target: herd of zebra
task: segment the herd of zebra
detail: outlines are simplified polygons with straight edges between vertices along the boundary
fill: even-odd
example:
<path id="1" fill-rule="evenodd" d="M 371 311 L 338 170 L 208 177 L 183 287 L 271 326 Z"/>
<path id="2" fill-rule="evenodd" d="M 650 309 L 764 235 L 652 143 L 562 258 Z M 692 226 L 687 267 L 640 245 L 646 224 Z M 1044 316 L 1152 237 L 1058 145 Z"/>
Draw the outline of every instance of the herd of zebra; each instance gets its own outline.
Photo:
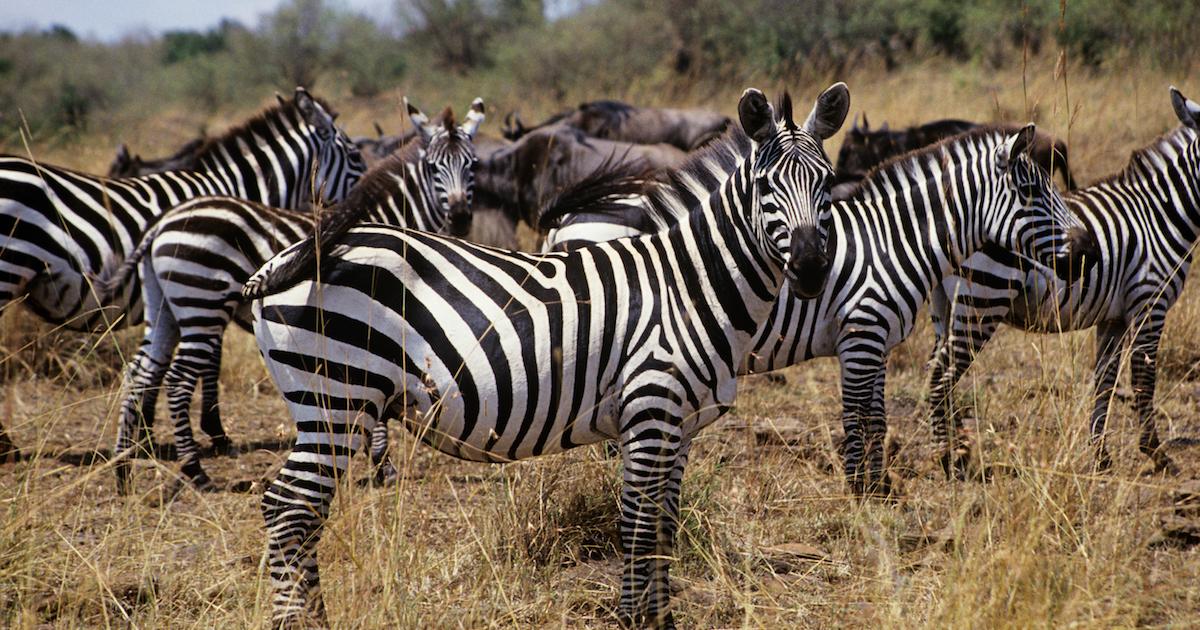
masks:
<path id="1" fill-rule="evenodd" d="M 1096 328 L 1095 402 L 1090 426 L 1100 467 L 1109 465 L 1103 429 L 1123 350 L 1130 346 L 1134 404 L 1141 423 L 1140 447 L 1160 472 L 1174 469 L 1155 432 L 1155 361 L 1166 314 L 1181 292 L 1200 227 L 1200 106 L 1172 87 L 1169 100 L 1180 125 L 1134 153 L 1124 171 L 1076 190 L 1063 143 L 1025 127 L 945 121 L 900 132 L 851 126 L 834 169 L 823 144 L 842 128 L 850 108 L 849 90 L 839 82 L 821 93 L 802 120 L 785 92 L 774 107 L 762 92 L 748 88 L 737 103 L 737 122 L 708 111 L 638 108 L 612 101 L 586 103 L 531 129 L 510 115 L 503 139 L 483 137 L 484 103 L 476 98 L 460 124 L 450 109 L 431 119 L 406 101 L 410 134 L 353 140 L 337 127 L 331 107 L 303 89 L 221 136 L 197 140 L 166 160 L 145 162 L 122 147 L 111 177 L 94 176 L 13 156 L 0 156 L 0 304 L 24 304 L 42 319 L 70 330 L 100 333 L 144 321 L 144 340 L 127 368 L 113 465 L 120 494 L 131 491 L 131 457 L 154 452 L 151 430 L 158 392 L 165 387 L 182 477 L 201 488 L 211 486 L 189 418 L 194 390 L 201 386 L 200 425 L 218 455 L 235 448 L 221 421 L 218 390 L 223 332 L 232 321 L 251 330 L 299 433 L 292 452 L 262 498 L 276 626 L 324 625 L 316 549 L 338 480 L 364 445 L 381 484 L 397 474 L 388 457 L 387 421 L 395 417 L 422 442 L 461 459 L 505 463 L 604 441 L 615 442 L 623 465 L 619 526 L 624 561 L 619 609 L 621 625 L 670 627 L 668 572 L 684 471 L 693 437 L 732 407 L 740 375 L 772 371 L 825 355 L 840 361 L 844 476 L 858 496 L 887 496 L 885 380 L 888 353 L 912 332 L 922 306 L 929 305 L 937 337 L 929 376 L 931 431 L 947 476 L 965 477 L 970 458 L 952 388 L 1002 322 L 1040 333 Z M 510 228 L 523 220 L 543 233 L 542 252 L 517 252 L 506 238 L 485 245 L 466 238 L 486 212 Z M 1060 195 L 1050 177 L 1059 170 L 1069 191 Z M 19 455 L 1 428 L 3 456 Z"/>

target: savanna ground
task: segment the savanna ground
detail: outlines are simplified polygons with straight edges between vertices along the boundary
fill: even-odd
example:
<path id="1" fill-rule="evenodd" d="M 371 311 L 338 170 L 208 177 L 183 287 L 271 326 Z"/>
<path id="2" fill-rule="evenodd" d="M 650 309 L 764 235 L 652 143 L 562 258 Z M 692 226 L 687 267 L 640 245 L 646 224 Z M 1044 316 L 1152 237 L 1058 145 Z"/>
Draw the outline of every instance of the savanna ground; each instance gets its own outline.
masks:
<path id="1" fill-rule="evenodd" d="M 684 484 L 683 519 L 674 565 L 675 609 L 682 627 L 1193 627 L 1200 622 L 1200 554 L 1162 531 L 1179 529 L 1175 492 L 1200 474 L 1200 350 L 1200 298 L 1192 287 L 1172 312 L 1163 345 L 1158 395 L 1163 436 L 1181 471 L 1176 477 L 1144 476 L 1130 406 L 1117 401 L 1110 422 L 1115 470 L 1095 475 L 1086 436 L 1093 348 L 1090 332 L 1048 337 L 1003 330 L 962 387 L 977 416 L 977 453 L 996 471 L 990 483 L 947 483 L 932 459 L 925 417 L 925 368 L 932 337 L 926 322 L 890 358 L 887 393 L 893 468 L 903 480 L 904 496 L 894 504 L 852 499 L 839 472 L 840 408 L 836 361 L 825 359 L 788 369 L 786 386 L 755 377 L 744 380 L 735 411 L 698 437 Z M 0 467 L 0 621 L 9 627 L 262 627 L 270 611 L 259 495 L 282 462 L 294 432 L 249 335 L 234 329 L 226 337 L 222 412 L 242 454 L 204 461 L 221 490 L 206 494 L 179 487 L 173 461 L 138 461 L 133 497 L 116 497 L 113 472 L 103 459 L 113 444 L 119 403 L 119 365 L 140 339 L 136 329 L 96 338 L 56 333 L 16 307 L 2 317 L 3 417 L 12 435 L 33 459 Z M 618 466 L 592 447 L 531 462 L 497 466 L 464 463 L 433 452 L 394 431 L 394 457 L 404 476 L 397 486 L 377 490 L 355 482 L 368 475 L 366 457 L 358 457 L 336 500 L 320 549 L 329 619 L 335 627 L 610 627 L 620 582 L 615 526 Z M 1044 129 L 1069 138 L 1074 173 L 1084 183 L 1120 169 L 1130 152 L 1175 125 L 1165 88 L 1173 82 L 1195 99 L 1200 90 L 1195 75 L 1171 76 L 1139 63 L 1092 74 L 1039 56 L 1027 67 L 988 72 L 973 64 L 929 60 L 889 74 L 871 69 L 840 77 L 852 87 L 853 110 L 896 125 L 947 116 L 983 120 L 1037 120 Z M 66 144 L 33 144 L 38 159 L 102 171 L 118 138 L 148 155 L 168 153 L 204 121 L 215 131 L 250 112 L 224 110 L 212 118 L 181 109 Z M 403 120 L 394 104 L 408 84 L 373 100 L 333 98 L 350 133 L 367 134 L 374 120 L 395 131 Z M 639 92 L 636 85 L 620 96 L 640 103 L 703 105 L 731 113 L 742 86 L 671 94 Z M 492 109 L 484 132 L 496 134 L 500 114 L 518 106 L 529 121 L 556 109 L 552 103 L 525 100 L 520 86 L 500 86 L 486 97 Z M 426 109 L 467 104 L 475 92 L 469 86 L 411 94 Z M 787 86 L 806 104 L 829 81 Z M 160 405 L 157 438 L 169 442 L 165 407 Z M 754 83 L 774 94 L 787 81 L 774 77 Z"/>

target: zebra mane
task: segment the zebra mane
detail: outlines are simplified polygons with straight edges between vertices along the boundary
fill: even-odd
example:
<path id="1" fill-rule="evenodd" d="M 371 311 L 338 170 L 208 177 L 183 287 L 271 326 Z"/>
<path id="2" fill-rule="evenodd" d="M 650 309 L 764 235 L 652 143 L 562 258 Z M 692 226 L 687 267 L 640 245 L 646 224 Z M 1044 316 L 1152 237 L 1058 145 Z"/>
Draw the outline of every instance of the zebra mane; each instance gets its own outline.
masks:
<path id="1" fill-rule="evenodd" d="M 1183 125 L 1179 125 L 1174 129 L 1162 134 L 1143 147 L 1132 151 L 1126 165 L 1119 171 L 1095 181 L 1091 186 L 1095 186 L 1112 182 L 1125 182 L 1144 178 L 1145 171 L 1157 171 L 1160 167 L 1156 164 L 1170 149 L 1177 153 L 1181 153 L 1188 143 L 1197 137 L 1197 132 Z"/>
<path id="2" fill-rule="evenodd" d="M 301 123 L 303 118 L 295 104 L 294 95 L 282 102 L 277 102 L 244 121 L 229 128 L 220 135 L 207 137 L 193 152 L 197 165 L 209 155 L 219 151 L 222 146 L 231 154 L 242 154 L 242 148 L 237 145 L 239 138 L 243 139 L 257 135 L 264 138 L 274 136 L 276 131 L 272 126 L 272 121 L 287 119 L 295 123 Z M 321 97 L 310 95 L 314 102 L 334 119 L 338 113 Z"/>
<path id="3" fill-rule="evenodd" d="M 654 185 L 654 170 L 646 167 L 642 161 L 622 162 L 611 157 L 578 182 L 559 191 L 544 205 L 539 214 L 537 227 L 543 231 L 561 226 L 567 215 L 582 214 L 625 214 L 636 210 L 620 200 L 649 193 Z"/>
<path id="4" fill-rule="evenodd" d="M 948 137 L 926 146 L 891 157 L 869 170 L 857 186 L 849 193 L 849 199 L 863 199 L 872 188 L 877 188 L 887 180 L 887 176 L 898 171 L 907 174 L 913 174 L 917 164 L 924 162 L 927 158 L 937 156 L 941 159 L 944 149 L 949 146 L 963 143 L 978 144 L 1001 135 L 1006 135 L 1016 132 L 1021 127 L 1010 125 L 985 125 L 956 135 Z"/>
<path id="5" fill-rule="evenodd" d="M 650 212 L 667 219 L 669 223 L 676 223 L 689 214 L 697 203 L 709 197 L 751 152 L 751 141 L 739 125 L 731 125 L 723 135 L 690 154 L 679 168 L 667 174 L 664 182 L 652 190 L 648 196 Z"/>

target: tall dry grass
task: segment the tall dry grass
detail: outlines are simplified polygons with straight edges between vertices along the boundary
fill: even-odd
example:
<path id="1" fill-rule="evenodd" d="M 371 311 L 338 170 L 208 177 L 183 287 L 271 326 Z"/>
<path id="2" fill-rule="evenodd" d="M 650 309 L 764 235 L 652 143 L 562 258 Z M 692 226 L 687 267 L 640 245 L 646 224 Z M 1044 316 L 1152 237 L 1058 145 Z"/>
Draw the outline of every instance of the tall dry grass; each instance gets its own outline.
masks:
<path id="1" fill-rule="evenodd" d="M 1190 290 L 1169 318 L 1159 390 L 1165 436 L 1184 472 L 1174 478 L 1140 477 L 1133 415 L 1119 403 L 1110 421 L 1115 470 L 1094 475 L 1086 435 L 1092 340 L 1088 333 L 1046 337 L 1002 330 L 962 386 L 976 414 L 977 454 L 995 475 L 990 483 L 947 483 L 932 461 L 924 419 L 924 366 L 932 338 L 925 322 L 892 356 L 887 383 L 894 465 L 906 493 L 896 505 L 852 500 L 839 473 L 837 366 L 828 358 L 787 370 L 787 385 L 746 378 L 734 413 L 698 437 L 685 482 L 673 601 L 682 627 L 1191 627 L 1200 619 L 1200 567 L 1194 549 L 1156 543 L 1161 519 L 1172 512 L 1171 493 L 1199 472 L 1200 386 L 1194 342 L 1200 334 L 1200 302 Z M 0 319 L 5 371 L 0 409 L 14 439 L 40 459 L 0 467 L 0 623 L 13 628 L 140 627 L 260 627 L 269 612 L 258 496 L 285 456 L 293 431 L 249 336 L 233 329 L 226 337 L 222 412 L 243 454 L 205 462 L 223 490 L 203 495 L 178 485 L 173 462 L 138 462 L 132 497 L 119 498 L 103 456 L 115 435 L 119 359 L 137 344 L 136 330 L 92 339 L 56 334 L 21 311 Z M 531 462 L 494 467 L 453 461 L 396 434 L 394 455 L 404 475 L 396 486 L 378 490 L 355 483 L 370 473 L 360 457 L 339 491 L 320 550 L 329 616 L 335 627 L 609 627 L 620 581 L 615 532 L 617 465 L 592 448 Z M 1200 92 L 1194 73 L 1175 77 L 1134 62 L 1103 75 L 1068 66 L 1065 81 L 1050 55 L 1001 72 L 935 59 L 891 74 L 870 67 L 844 77 L 853 91 L 853 110 L 898 125 L 947 116 L 986 120 L 1034 120 L 1052 133 L 1070 137 L 1074 172 L 1083 183 L 1119 169 L 1133 150 L 1174 125 L 1165 87 L 1173 82 L 1192 96 Z M 567 94 L 561 102 L 525 95 L 526 86 L 439 86 L 413 82 L 378 100 L 334 99 L 350 132 L 368 133 L 372 122 L 399 129 L 398 93 L 412 94 L 426 108 L 463 103 L 481 91 L 492 109 L 486 131 L 494 134 L 500 113 L 514 107 L 533 120 L 577 99 L 619 97 L 647 103 L 704 105 L 730 113 L 743 86 L 697 87 L 693 93 Z M 249 112 L 227 110 L 211 120 L 191 111 L 173 111 L 130 127 L 93 134 L 72 147 L 33 147 L 40 160 L 101 170 L 118 138 L 130 138 L 143 154 L 166 153 L 203 123 L 216 130 Z M 789 85 L 783 77 L 746 81 L 774 92 L 786 85 L 805 102 L 829 81 Z M 169 440 L 164 409 L 160 409 L 159 440 Z"/>

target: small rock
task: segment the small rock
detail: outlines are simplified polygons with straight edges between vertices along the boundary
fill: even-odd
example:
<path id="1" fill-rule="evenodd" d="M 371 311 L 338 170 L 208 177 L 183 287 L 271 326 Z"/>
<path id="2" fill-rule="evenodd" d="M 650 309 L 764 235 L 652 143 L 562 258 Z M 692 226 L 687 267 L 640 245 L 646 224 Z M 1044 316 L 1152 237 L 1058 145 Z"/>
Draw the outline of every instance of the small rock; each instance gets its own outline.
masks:
<path id="1" fill-rule="evenodd" d="M 780 545 L 762 548 L 762 555 L 775 574 L 785 574 L 790 573 L 806 565 L 828 563 L 833 563 L 832 558 L 829 553 L 815 546 L 802 543 L 785 543 Z"/>
<path id="2" fill-rule="evenodd" d="M 903 534 L 899 536 L 897 541 L 900 551 L 906 553 L 933 546 L 941 547 L 948 551 L 954 548 L 955 542 L 953 529 L 948 526 L 935 531 L 926 530 L 916 533 Z"/>
<path id="3" fill-rule="evenodd" d="M 1191 480 L 1183 483 L 1172 491 L 1172 501 L 1175 508 L 1175 512 L 1179 517 L 1188 518 L 1200 518 L 1200 480 Z"/>
<path id="4" fill-rule="evenodd" d="M 1149 543 L 1150 548 L 1174 547 L 1183 548 L 1190 548 L 1200 543 L 1200 522 L 1175 516 L 1164 517 L 1160 530 L 1153 535 Z"/>

